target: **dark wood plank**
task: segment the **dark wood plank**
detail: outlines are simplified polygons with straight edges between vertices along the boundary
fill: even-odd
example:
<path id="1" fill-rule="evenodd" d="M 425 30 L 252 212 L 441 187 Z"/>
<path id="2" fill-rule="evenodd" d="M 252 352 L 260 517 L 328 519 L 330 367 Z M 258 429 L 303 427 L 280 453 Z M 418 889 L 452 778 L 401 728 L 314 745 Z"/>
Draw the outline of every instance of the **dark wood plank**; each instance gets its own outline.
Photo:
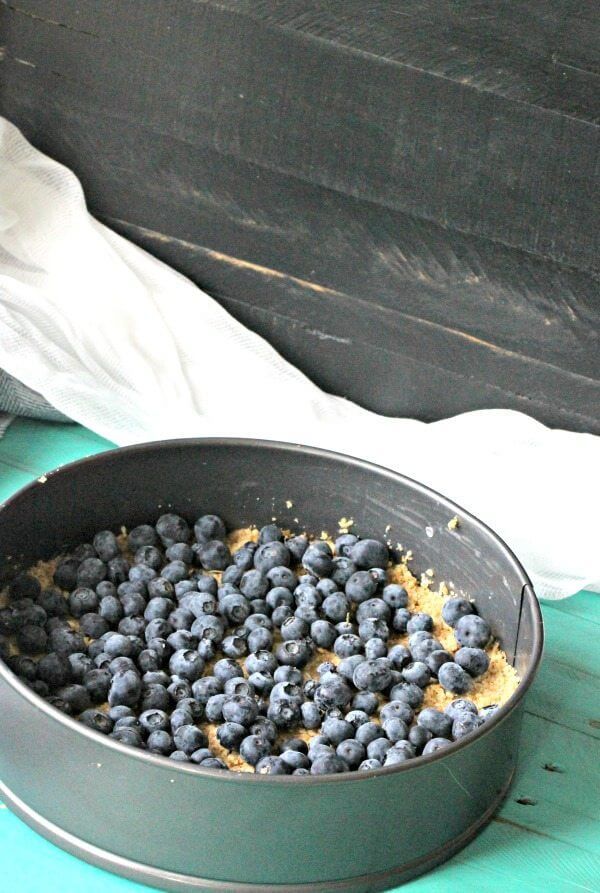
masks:
<path id="1" fill-rule="evenodd" d="M 493 406 L 509 406 L 544 418 L 551 423 L 587 430 L 600 430 L 600 420 L 597 411 L 600 395 L 600 383 L 478 339 L 466 333 L 396 309 L 392 309 L 234 257 L 112 219 L 106 222 L 199 282 L 242 322 L 264 336 L 283 354 L 327 390 L 386 414 L 435 419 L 465 410 Z"/>
<path id="2" fill-rule="evenodd" d="M 595 11 L 587 5 L 584 14 L 564 0 L 552 0 L 549 14 L 532 15 L 530 3 L 511 16 L 503 3 L 500 25 L 486 37 L 481 3 L 463 3 L 448 21 L 449 3 L 426 25 L 431 6 L 412 3 L 410 16 L 394 15 L 387 3 L 314 3 L 299 11 L 299 4 L 165 0 L 159 6 L 121 0 L 118 16 L 109 0 L 3 0 L 8 64 L 3 108 L 20 124 L 32 95 L 51 92 L 58 113 L 52 123 L 68 146 L 70 115 L 87 110 L 99 123 L 89 134 L 94 153 L 102 153 L 101 133 L 108 120 L 144 121 L 155 134 L 169 133 L 193 145 L 200 146 L 428 220 L 585 269 L 598 270 L 597 188 L 599 145 L 597 74 L 593 68 Z M 560 67 L 548 40 L 552 22 L 561 23 L 569 35 L 568 62 Z M 576 38 L 585 30 L 581 66 L 574 63 Z M 137 153 L 137 146 L 128 141 L 122 148 L 123 157 Z M 522 32 L 535 31 L 531 52 Z"/>

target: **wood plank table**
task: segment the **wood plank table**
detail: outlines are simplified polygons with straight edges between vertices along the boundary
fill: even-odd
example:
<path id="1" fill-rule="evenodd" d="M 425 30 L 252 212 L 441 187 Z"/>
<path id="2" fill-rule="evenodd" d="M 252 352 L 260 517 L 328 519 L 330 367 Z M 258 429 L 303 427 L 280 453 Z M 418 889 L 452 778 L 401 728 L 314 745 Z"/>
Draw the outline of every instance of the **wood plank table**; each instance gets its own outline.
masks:
<path id="1" fill-rule="evenodd" d="M 402 888 L 411 893 L 439 893 L 476 889 L 481 893 L 542 890 L 546 893 L 600 890 L 600 667 L 597 660 L 600 631 L 600 596 L 583 591 L 571 599 L 557 603 L 542 603 L 547 641 L 544 662 L 529 697 L 523 729 L 519 769 L 507 799 L 488 827 L 467 847 L 446 864 Z M 38 891 L 69 893 L 136 893 L 150 888 L 118 878 L 72 857 L 33 832 L 2 805 L 0 809 L 0 889 L 28 893 Z M 48 469 L 110 447 L 109 443 L 81 426 L 20 420 L 14 423 L 0 443 L 0 501 Z"/>

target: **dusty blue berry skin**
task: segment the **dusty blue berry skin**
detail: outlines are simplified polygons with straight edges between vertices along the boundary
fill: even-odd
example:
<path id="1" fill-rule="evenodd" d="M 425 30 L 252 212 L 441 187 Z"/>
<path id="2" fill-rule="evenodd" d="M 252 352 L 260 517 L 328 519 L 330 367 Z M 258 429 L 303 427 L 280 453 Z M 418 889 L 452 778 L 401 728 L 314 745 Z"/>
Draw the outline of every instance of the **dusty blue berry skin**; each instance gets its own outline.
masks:
<path id="1" fill-rule="evenodd" d="M 442 665 L 438 672 L 438 680 L 440 685 L 446 690 L 456 694 L 465 694 L 472 688 L 472 678 L 464 669 L 454 662 L 447 662 Z"/>
<path id="2" fill-rule="evenodd" d="M 349 556 L 358 568 L 364 569 L 377 568 L 383 568 L 387 567 L 389 556 L 389 551 L 387 545 L 380 541 L 373 539 L 363 539 L 354 544 L 349 550 Z"/>
<path id="3" fill-rule="evenodd" d="M 434 736 L 442 738 L 449 738 L 452 728 L 452 719 L 444 713 L 434 708 L 427 707 L 423 709 L 419 714 L 417 718 L 418 724 L 429 730 Z"/>
<path id="4" fill-rule="evenodd" d="M 468 714 L 465 714 L 453 720 L 452 729 L 452 739 L 457 740 L 477 730 L 481 725 L 483 721 L 481 717 Z"/>
<path id="5" fill-rule="evenodd" d="M 416 752 L 413 746 L 408 741 L 400 740 L 391 747 L 386 753 L 384 761 L 384 766 L 386 767 L 399 764 L 412 759 L 416 756 Z"/>
<path id="6" fill-rule="evenodd" d="M 366 747 L 355 739 L 344 739 L 336 748 L 336 754 L 348 765 L 351 770 L 357 769 L 366 757 Z"/>
<path id="7" fill-rule="evenodd" d="M 388 605 L 390 609 L 406 608 L 408 604 L 408 592 L 404 587 L 398 584 L 391 583 L 384 587 L 382 593 L 382 600 Z"/>
<path id="8" fill-rule="evenodd" d="M 407 702 L 402 700 L 392 700 L 382 706 L 379 713 L 381 722 L 384 723 L 391 719 L 399 719 L 408 725 L 412 721 L 414 714 L 413 710 Z"/>
<path id="9" fill-rule="evenodd" d="M 324 720 L 321 729 L 322 733 L 329 739 L 332 744 L 337 745 L 344 740 L 354 737 L 355 733 L 354 726 L 350 723 L 343 719 L 334 717 L 330 717 Z"/>
<path id="10" fill-rule="evenodd" d="M 452 743 L 449 739 L 442 737 L 433 737 L 424 747 L 421 755 L 425 756 L 434 753 L 447 747 Z"/>
<path id="11" fill-rule="evenodd" d="M 267 739 L 257 734 L 253 734 L 245 737 L 240 744 L 240 755 L 249 765 L 256 766 L 259 761 L 271 753 L 272 745 Z"/>
<path id="12" fill-rule="evenodd" d="M 466 647 L 483 649 L 489 642 L 491 635 L 491 630 L 489 624 L 482 618 L 474 614 L 463 616 L 459 619 L 455 627 L 455 636 L 459 644 Z"/>
<path id="13" fill-rule="evenodd" d="M 224 539 L 227 533 L 225 525 L 223 521 L 218 515 L 211 514 L 207 514 L 198 518 L 194 525 L 194 536 L 198 542 L 206 542 L 212 540 Z"/>
<path id="14" fill-rule="evenodd" d="M 377 589 L 377 583 L 368 571 L 360 570 L 352 574 L 345 584 L 345 592 L 352 602 L 359 604 L 371 599 L 374 595 Z"/>
<path id="15" fill-rule="evenodd" d="M 254 564 L 255 568 L 265 574 L 274 568 L 283 566 L 289 567 L 291 560 L 291 554 L 287 547 L 282 543 L 278 542 L 270 542 L 260 545 L 254 554 Z"/>
<path id="16" fill-rule="evenodd" d="M 387 739 L 387 737 L 383 737 L 372 740 L 367 746 L 367 757 L 370 759 L 376 759 L 383 765 L 387 753 L 392 746 L 392 742 Z"/>
<path id="17" fill-rule="evenodd" d="M 388 688 L 392 680 L 391 673 L 391 662 L 386 658 L 378 658 L 374 660 L 367 660 L 359 664 L 356 668 L 353 675 L 353 681 L 356 688 L 360 690 L 366 690 L 372 692 L 381 692 Z"/>
<path id="18" fill-rule="evenodd" d="M 433 736 L 429 730 L 422 726 L 415 724 L 409 729 L 408 738 L 409 743 L 414 747 L 417 754 L 421 753 L 423 748 L 426 744 Z"/>
<path id="19" fill-rule="evenodd" d="M 412 615 L 407 625 L 407 633 L 412 634 L 418 631 L 424 631 L 431 632 L 434 627 L 433 618 L 428 614 L 421 612 Z"/>
<path id="20" fill-rule="evenodd" d="M 312 775 L 321 775 L 342 773 L 349 771 L 349 766 L 342 758 L 335 753 L 330 754 L 323 754 L 317 757 L 313 762 L 310 770 Z"/>
<path id="21" fill-rule="evenodd" d="M 355 735 L 355 739 L 366 747 L 373 741 L 377 739 L 386 737 L 383 727 L 378 723 L 370 721 L 362 724 L 356 729 Z"/>
<path id="22" fill-rule="evenodd" d="M 271 755 L 263 757 L 255 766 L 255 771 L 257 774 L 280 775 L 286 775 L 291 774 L 292 768 L 279 757 Z"/>
<path id="23" fill-rule="evenodd" d="M 335 545 L 336 553 L 341 556 L 348 557 L 350 550 L 358 541 L 358 537 L 352 534 L 341 534 L 335 541 Z"/>
<path id="24" fill-rule="evenodd" d="M 399 608 L 394 611 L 394 614 L 392 620 L 392 628 L 399 633 L 406 633 L 408 622 L 410 621 L 411 615 L 410 611 L 406 608 Z"/>
<path id="25" fill-rule="evenodd" d="M 489 667 L 489 658 L 486 652 L 482 648 L 462 647 L 454 654 L 454 661 L 473 677 L 478 677 L 484 674 Z"/>
<path id="26" fill-rule="evenodd" d="M 184 752 L 188 756 L 200 748 L 206 747 L 207 743 L 207 738 L 204 732 L 195 725 L 191 723 L 180 726 L 174 731 L 173 736 L 174 745 L 178 749 Z"/>
<path id="27" fill-rule="evenodd" d="M 333 560 L 329 549 L 323 549 L 322 546 L 328 544 L 322 544 L 312 543 L 304 553 L 302 559 L 302 565 L 312 574 L 318 578 L 327 577 L 331 576 L 334 566 Z"/>
<path id="28" fill-rule="evenodd" d="M 459 698 L 454 700 L 445 708 L 444 712 L 453 719 L 459 718 L 465 714 L 468 714 L 476 716 L 478 713 L 478 709 L 474 702 L 465 698 Z"/>
<path id="29" fill-rule="evenodd" d="M 242 740 L 247 734 L 246 728 L 242 725 L 232 721 L 228 721 L 218 726 L 216 730 L 216 735 L 219 742 L 223 747 L 230 751 L 237 750 Z"/>
<path id="30" fill-rule="evenodd" d="M 111 707 L 118 705 L 122 705 L 135 707 L 140 699 L 142 687 L 140 676 L 134 670 L 128 670 L 123 673 L 115 676 L 114 675 L 108 695 L 108 702 Z"/>
<path id="31" fill-rule="evenodd" d="M 455 627 L 461 617 L 475 613 L 475 608 L 473 604 L 467 600 L 461 597 L 453 597 L 446 600 L 442 608 L 442 618 L 450 626 Z"/>

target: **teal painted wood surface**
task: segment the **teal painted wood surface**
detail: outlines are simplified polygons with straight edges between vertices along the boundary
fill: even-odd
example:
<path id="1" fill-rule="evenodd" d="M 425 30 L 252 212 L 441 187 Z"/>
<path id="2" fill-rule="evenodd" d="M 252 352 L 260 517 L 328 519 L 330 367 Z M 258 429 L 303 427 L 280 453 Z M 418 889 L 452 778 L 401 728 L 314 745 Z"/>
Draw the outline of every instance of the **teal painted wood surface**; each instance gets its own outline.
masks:
<path id="1" fill-rule="evenodd" d="M 510 794 L 494 820 L 469 846 L 442 867 L 402 887 L 403 893 L 449 893 L 460 890 L 496 893 L 519 891 L 541 891 L 545 893 L 600 892 L 600 661 L 600 595 L 583 592 L 564 602 L 542 604 L 547 642 L 543 666 L 529 696 L 523 730 L 518 771 Z M 86 864 L 45 841 L 0 804 L 0 890 L 34 893 L 41 891 L 67 893 L 140 893 L 151 889 L 117 877 Z M 0 442 L 0 502 L 35 477 L 56 466 L 110 448 L 112 444 L 80 426 L 18 420 Z"/>

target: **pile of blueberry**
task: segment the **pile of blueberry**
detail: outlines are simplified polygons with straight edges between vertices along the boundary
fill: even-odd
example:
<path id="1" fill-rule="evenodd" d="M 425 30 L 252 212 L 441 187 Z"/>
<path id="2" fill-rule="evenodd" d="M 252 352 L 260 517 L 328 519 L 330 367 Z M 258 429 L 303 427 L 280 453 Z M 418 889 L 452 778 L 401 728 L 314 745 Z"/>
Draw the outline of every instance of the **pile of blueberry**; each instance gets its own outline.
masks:
<path id="1" fill-rule="evenodd" d="M 327 543 L 298 535 L 287 538 L 275 523 L 261 528 L 258 543 L 247 542 L 231 555 L 223 522 L 217 515 L 203 515 L 191 528 L 183 518 L 171 513 L 132 529 L 127 537 L 132 563 L 125 558 L 113 532 L 103 531 L 59 561 L 54 574 L 55 588 L 41 589 L 38 579 L 24 572 L 10 584 L 8 605 L 0 610 L 0 653 L 14 672 L 49 703 L 93 729 L 129 745 L 203 767 L 228 768 L 211 750 L 203 724 L 214 724 L 219 744 L 264 774 L 320 775 L 389 766 L 435 751 L 474 731 L 496 709 L 493 705 L 480 710 L 464 696 L 453 701 L 445 711 L 422 707 L 426 685 L 437 681 L 445 690 L 463 696 L 487 669 L 490 628 L 467 599 L 455 597 L 444 602 L 443 619 L 453 627 L 460 650 L 451 655 L 434 636 L 432 616 L 408 611 L 408 594 L 403 586 L 386 582 L 390 553 L 385 542 L 342 534 L 332 550 Z M 319 649 L 334 653 L 340 662 L 322 661 L 317 667 L 317 679 L 302 673 Z M 408 635 L 408 645 L 387 643 L 391 636 Z M 293 734 L 303 729 L 314 732 L 309 743 Z M 11 637 L 21 653 L 9 657 Z M 68 616 L 79 620 L 78 630 L 69 625 Z M 222 571 L 219 584 L 210 571 Z"/>

